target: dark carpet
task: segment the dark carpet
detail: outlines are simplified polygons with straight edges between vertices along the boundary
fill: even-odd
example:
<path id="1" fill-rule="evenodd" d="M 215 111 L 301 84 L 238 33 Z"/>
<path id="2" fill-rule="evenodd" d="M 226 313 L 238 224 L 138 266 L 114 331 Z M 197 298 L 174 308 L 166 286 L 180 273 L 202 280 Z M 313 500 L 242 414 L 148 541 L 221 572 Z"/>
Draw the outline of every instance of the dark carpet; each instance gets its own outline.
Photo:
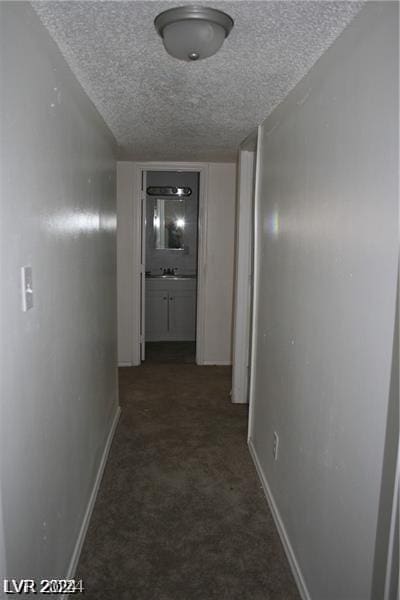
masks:
<path id="1" fill-rule="evenodd" d="M 247 407 L 231 404 L 229 396 L 231 374 L 229 368 L 171 364 L 145 364 L 138 368 L 120 369 L 120 400 L 122 412 L 82 553 L 76 577 L 84 580 L 86 600 L 300 600 L 298 593 L 248 451 L 246 441 Z"/>
<path id="2" fill-rule="evenodd" d="M 195 363 L 196 347 L 196 342 L 184 341 L 162 341 L 160 342 L 146 342 L 145 350 L 146 356 L 146 363 L 187 363 L 185 364 Z"/>

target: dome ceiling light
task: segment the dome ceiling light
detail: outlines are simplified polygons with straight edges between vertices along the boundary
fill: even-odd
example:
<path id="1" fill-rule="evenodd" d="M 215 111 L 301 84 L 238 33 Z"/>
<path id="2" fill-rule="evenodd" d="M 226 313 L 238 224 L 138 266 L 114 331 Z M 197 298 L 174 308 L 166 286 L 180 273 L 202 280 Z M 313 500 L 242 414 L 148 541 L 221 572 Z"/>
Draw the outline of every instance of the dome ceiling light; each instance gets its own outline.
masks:
<path id="1" fill-rule="evenodd" d="M 234 24 L 233 19 L 224 12 L 211 8 L 191 5 L 169 9 L 159 14 L 154 21 L 155 28 L 162 38 L 166 51 L 172 56 L 178 59 L 188 61 L 194 61 L 210 57 L 218 51 L 222 45 L 224 40 L 229 34 Z"/>

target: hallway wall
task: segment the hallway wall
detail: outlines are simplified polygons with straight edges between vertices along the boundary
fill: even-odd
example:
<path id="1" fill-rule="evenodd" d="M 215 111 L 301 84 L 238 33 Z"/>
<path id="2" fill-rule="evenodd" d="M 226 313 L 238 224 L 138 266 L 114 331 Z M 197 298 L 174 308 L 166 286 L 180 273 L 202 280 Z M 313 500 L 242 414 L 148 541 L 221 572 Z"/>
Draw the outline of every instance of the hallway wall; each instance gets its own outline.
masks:
<path id="1" fill-rule="evenodd" d="M 1 340 L 1 423 L 0 428 L 1 485 L 6 571 L 8 578 L 58 578 L 70 575 L 69 567 L 99 469 L 118 403 L 116 380 L 116 325 L 115 180 L 114 139 L 69 69 L 49 35 L 28 3 L 1 3 L 1 153 L 2 167 L 1 190 L 1 263 L 2 285 Z M 26 313 L 21 310 L 20 267 L 29 264 L 33 271 L 34 307 Z"/>
<path id="2" fill-rule="evenodd" d="M 395 317 L 398 247 L 398 3 L 368 3 L 352 23 L 261 128 L 258 182 L 256 297 L 250 445 L 304 597 L 316 600 L 370 599 L 380 498 L 393 488 L 393 472 L 381 479 L 384 452 L 393 348 L 396 344 Z M 273 432 L 279 435 L 278 459 L 273 457 Z M 382 587 L 372 595 L 383 599 Z"/>
<path id="3" fill-rule="evenodd" d="M 205 212 L 205 259 L 204 296 L 205 302 L 204 337 L 204 364 L 230 364 L 232 347 L 232 320 L 236 189 L 236 164 L 230 163 L 197 163 L 207 168 L 207 204 L 204 208 Z M 133 347 L 132 340 L 138 338 L 138 331 L 140 312 L 139 299 L 139 274 L 135 275 L 133 267 L 138 238 L 140 234 L 139 210 L 135 203 L 139 200 L 135 197 L 135 162 L 122 161 L 117 164 L 117 202 L 118 224 L 117 246 L 118 266 L 118 360 L 121 365 L 140 364 L 139 346 Z M 138 283 L 134 286 L 134 277 Z"/>

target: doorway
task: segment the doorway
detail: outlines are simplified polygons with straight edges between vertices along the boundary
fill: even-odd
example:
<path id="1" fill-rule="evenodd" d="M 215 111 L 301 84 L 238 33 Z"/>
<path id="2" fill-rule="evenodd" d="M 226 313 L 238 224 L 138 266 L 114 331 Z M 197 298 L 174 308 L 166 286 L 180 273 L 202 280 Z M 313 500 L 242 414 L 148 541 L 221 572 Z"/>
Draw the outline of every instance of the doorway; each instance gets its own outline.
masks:
<path id="1" fill-rule="evenodd" d="M 142 360 L 161 363 L 194 363 L 196 356 L 196 319 L 197 297 L 198 244 L 199 180 L 199 173 L 188 171 L 170 171 L 149 170 L 144 173 L 145 189 L 142 212 L 143 226 L 142 242 L 143 246 L 142 253 L 145 266 L 144 289 L 144 297 L 142 304 L 143 335 L 144 339 Z"/>
<path id="2" fill-rule="evenodd" d="M 144 362 L 174 362 L 204 364 L 205 227 L 207 199 L 208 165 L 201 163 L 136 163 L 134 171 L 134 207 L 136 226 L 133 281 L 134 303 L 133 311 L 137 316 L 133 334 L 133 354 L 138 356 L 137 364 Z"/>

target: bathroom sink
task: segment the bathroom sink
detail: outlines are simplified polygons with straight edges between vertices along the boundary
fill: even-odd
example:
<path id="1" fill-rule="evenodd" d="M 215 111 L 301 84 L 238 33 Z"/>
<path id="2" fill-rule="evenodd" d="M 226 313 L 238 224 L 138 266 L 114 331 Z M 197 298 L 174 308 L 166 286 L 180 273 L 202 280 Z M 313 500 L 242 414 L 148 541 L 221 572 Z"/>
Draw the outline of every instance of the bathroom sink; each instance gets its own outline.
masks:
<path id="1" fill-rule="evenodd" d="M 185 279 L 196 279 L 196 275 L 154 275 L 148 274 L 150 275 L 146 275 L 146 278 L 159 279 L 170 279 L 174 280 Z"/>

